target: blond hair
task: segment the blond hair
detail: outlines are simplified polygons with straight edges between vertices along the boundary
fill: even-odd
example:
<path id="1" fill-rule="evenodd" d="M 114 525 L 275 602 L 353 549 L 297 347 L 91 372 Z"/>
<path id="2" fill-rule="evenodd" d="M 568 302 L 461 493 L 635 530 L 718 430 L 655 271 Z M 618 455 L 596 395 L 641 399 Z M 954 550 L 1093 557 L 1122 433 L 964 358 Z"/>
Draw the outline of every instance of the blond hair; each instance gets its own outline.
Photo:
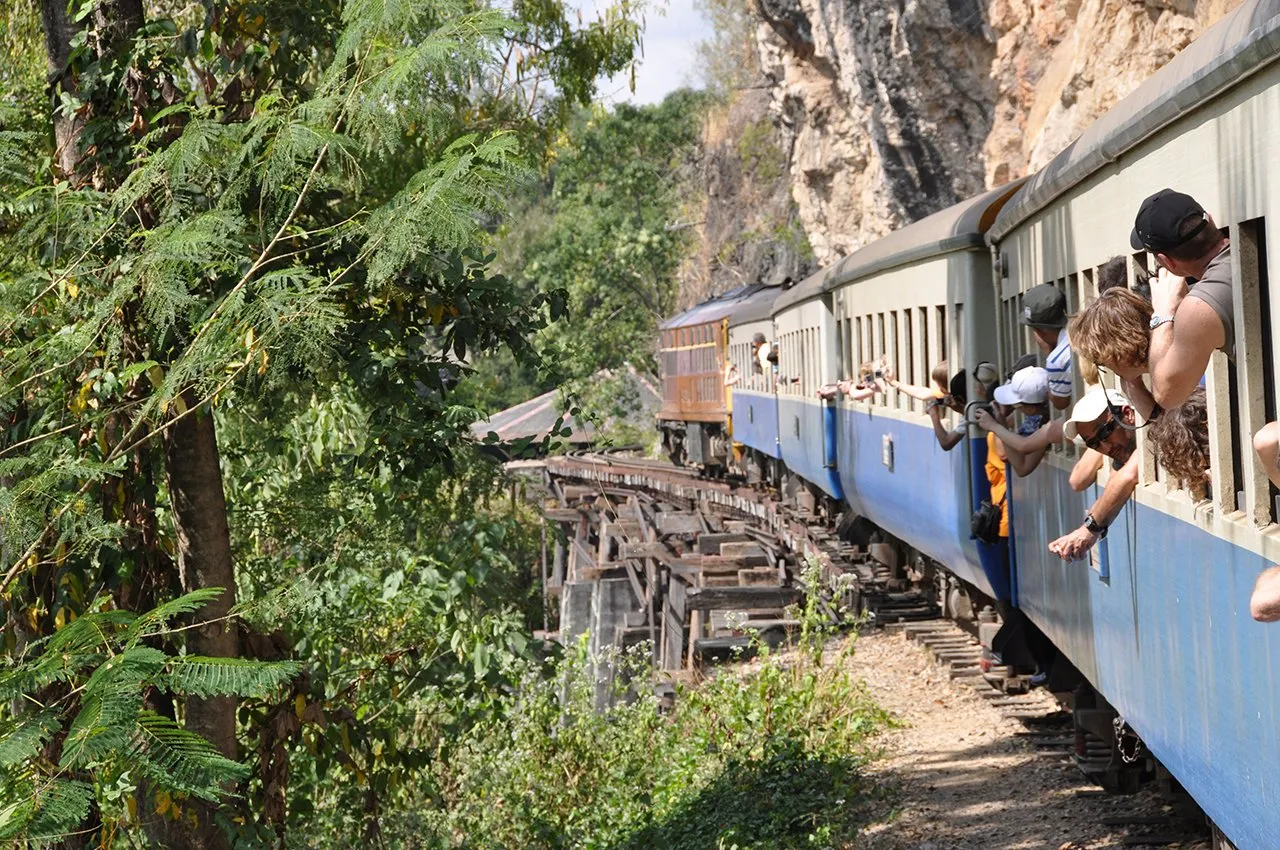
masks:
<path id="1" fill-rule="evenodd" d="M 1109 288 L 1071 319 L 1068 328 L 1070 343 L 1075 352 L 1092 363 L 1106 368 L 1145 366 L 1148 359 L 1150 336 L 1149 324 L 1152 313 L 1151 304 L 1126 288 Z"/>
<path id="2" fill-rule="evenodd" d="M 950 374 L 947 360 L 942 360 L 934 366 L 931 372 L 931 378 L 938 386 L 945 389 L 949 386 Z"/>

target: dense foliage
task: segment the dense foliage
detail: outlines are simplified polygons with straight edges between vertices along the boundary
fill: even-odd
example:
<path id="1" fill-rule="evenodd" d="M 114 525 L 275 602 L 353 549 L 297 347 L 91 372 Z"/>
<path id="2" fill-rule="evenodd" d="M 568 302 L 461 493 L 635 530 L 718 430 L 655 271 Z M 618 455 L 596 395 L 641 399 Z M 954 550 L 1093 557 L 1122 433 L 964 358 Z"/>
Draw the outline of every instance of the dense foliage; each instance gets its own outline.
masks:
<path id="1" fill-rule="evenodd" d="M 856 743 L 869 727 L 861 696 L 838 671 L 767 663 L 744 690 L 727 677 L 689 695 L 670 719 L 645 698 L 605 716 L 590 713 L 578 680 L 530 636 L 548 617 L 534 579 L 543 539 L 524 494 L 465 438 L 481 398 L 458 387 L 465 376 L 494 362 L 526 381 L 579 376 L 646 355 L 654 321 L 671 307 L 682 232 L 675 175 L 698 131 L 697 96 L 682 92 L 656 108 L 589 109 L 597 78 L 628 68 L 639 41 L 641 6 L 622 0 L 585 24 L 563 0 L 150 0 L 10 0 L 0 21 L 0 409 L 0 593 L 4 654 L 0 672 L 0 839 L 72 847 L 210 847 L 480 846 L 674 843 L 694 794 L 738 794 L 726 777 L 757 774 L 769 786 L 819 794 L 804 828 L 846 829 L 833 799 L 856 791 Z M 801 829 L 780 797 L 777 819 L 738 825 L 776 842 Z M 491 804 L 517 798 L 525 781 L 546 789 L 521 815 Z M 569 311 L 587 318 L 593 333 L 559 324 Z M 561 769 L 581 779 L 558 788 Z"/>
<path id="2" fill-rule="evenodd" d="M 518 286 L 529 293 L 565 290 L 571 321 L 549 325 L 536 340 L 553 368 L 537 374 L 522 370 L 503 353 L 483 363 L 469 392 L 495 410 L 556 386 L 565 385 L 591 416 L 623 416 L 634 409 L 635 400 L 627 398 L 623 379 L 601 380 L 601 371 L 621 372 L 627 365 L 656 376 L 656 325 L 676 308 L 679 267 L 687 251 L 690 229 L 683 198 L 699 143 L 706 100 L 700 93 L 680 89 L 653 107 L 620 104 L 611 111 L 581 109 L 566 129 L 552 165 L 539 190 L 505 216 L 497 244 L 497 261 Z"/>
<path id="3" fill-rule="evenodd" d="M 823 665 L 821 652 L 778 656 L 764 648 L 761 660 L 744 673 L 727 672 L 680 693 L 669 716 L 653 698 L 641 697 L 600 714 L 593 710 L 594 682 L 583 655 L 567 660 L 555 676 L 527 667 L 502 713 L 473 727 L 435 772 L 438 806 L 399 816 L 427 837 L 421 845 L 454 848 L 503 847 L 571 848 L 753 848 L 842 847 L 852 842 L 878 790 L 859 774 L 868 757 L 866 738 L 886 721 L 843 664 L 853 642 Z M 629 662 L 637 670 L 649 661 L 641 653 Z M 632 681 L 647 682 L 647 674 L 638 672 Z M 625 670 L 627 659 L 615 660 Z"/>
<path id="4" fill-rule="evenodd" d="M 4 347 L 0 471 L 7 704 L 4 829 L 34 836 L 55 828 L 88 842 L 146 841 L 190 847 L 279 839 L 298 829 L 315 843 L 378 832 L 383 807 L 394 805 L 405 778 L 435 758 L 427 715 L 443 729 L 486 707 L 497 663 L 521 653 L 539 606 L 526 603 L 534 540 L 493 469 L 472 455 L 462 438 L 475 414 L 450 397 L 470 355 L 502 347 L 536 370 L 530 336 L 565 312 L 563 291 L 522 292 L 491 268 L 486 226 L 536 170 L 573 109 L 590 101 L 596 78 L 626 68 L 640 33 L 632 7 L 623 3 L 583 26 L 561 1 L 527 0 L 504 9 L 474 0 L 144 3 L 122 0 L 18 0 L 6 6 L 2 35 L 13 62 L 5 70 L 0 135 L 0 335 Z M 177 679 L 173 659 L 204 657 L 258 672 L 248 681 Z M 183 763 L 138 758 L 146 737 L 162 734 L 210 767 L 201 785 Z M 133 636 L 128 612 L 154 610 L 183 625 Z M 71 627 L 100 635 L 68 656 L 60 642 Z M 185 592 L 201 606 L 164 607 Z"/>

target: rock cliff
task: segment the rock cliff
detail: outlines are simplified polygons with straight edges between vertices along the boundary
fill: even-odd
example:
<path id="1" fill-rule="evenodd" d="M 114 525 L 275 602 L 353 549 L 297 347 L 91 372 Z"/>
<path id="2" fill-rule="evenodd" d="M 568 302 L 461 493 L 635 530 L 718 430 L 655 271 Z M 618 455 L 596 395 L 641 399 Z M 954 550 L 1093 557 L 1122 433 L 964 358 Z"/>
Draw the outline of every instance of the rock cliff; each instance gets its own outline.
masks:
<path id="1" fill-rule="evenodd" d="M 1241 0 L 753 0 L 758 21 L 757 46 L 798 218 L 818 263 L 826 264 L 897 227 L 1041 167 L 1095 119 Z"/>

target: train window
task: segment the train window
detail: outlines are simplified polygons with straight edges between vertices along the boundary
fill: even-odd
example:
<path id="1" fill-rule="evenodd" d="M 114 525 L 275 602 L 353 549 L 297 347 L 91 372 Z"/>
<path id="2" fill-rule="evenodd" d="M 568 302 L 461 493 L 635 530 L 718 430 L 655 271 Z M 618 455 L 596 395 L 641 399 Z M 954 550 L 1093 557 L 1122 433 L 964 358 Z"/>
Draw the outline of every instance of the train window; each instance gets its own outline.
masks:
<path id="1" fill-rule="evenodd" d="M 898 310 L 890 311 L 888 327 L 890 337 L 887 341 L 887 362 L 895 375 L 900 375 L 902 371 L 900 366 L 901 360 L 899 345 L 899 329 L 900 315 Z M 900 409 L 904 407 L 904 396 L 897 393 L 894 402 L 894 407 Z"/>
<path id="2" fill-rule="evenodd" d="M 917 384 L 916 355 L 911 314 L 908 310 L 903 312 L 903 330 L 905 370 L 898 375 L 899 379 L 909 384 Z M 919 406 L 913 398 L 907 396 L 906 403 L 906 409 L 915 412 Z"/>
<path id="3" fill-rule="evenodd" d="M 858 360 L 860 364 L 864 364 L 872 358 L 872 349 L 876 343 L 872 337 L 872 317 L 868 316 L 863 316 L 863 350 L 859 356 Z"/>
<path id="4" fill-rule="evenodd" d="M 918 307 L 918 323 L 919 339 L 922 356 L 922 366 L 923 374 L 930 375 L 933 365 L 933 358 L 931 357 L 928 320 L 928 307 Z"/>
<path id="5" fill-rule="evenodd" d="M 1272 342 L 1264 218 L 1241 222 L 1231 233 L 1235 298 L 1236 329 L 1232 422 L 1238 423 L 1233 460 L 1240 468 L 1237 480 L 1242 497 L 1237 507 L 1245 512 L 1259 528 L 1276 521 L 1275 491 L 1252 449 L 1253 434 L 1276 417 L 1274 365 L 1270 356 Z"/>
<path id="6" fill-rule="evenodd" d="M 850 379 L 853 375 L 851 363 L 851 352 L 853 341 L 850 335 L 852 331 L 851 323 L 847 317 L 842 317 L 836 322 L 839 333 L 837 340 L 837 357 L 842 379 Z"/>
<path id="7" fill-rule="evenodd" d="M 940 359 L 951 359 L 951 351 L 948 345 L 948 331 L 946 319 L 947 315 L 947 308 L 945 304 L 943 305 L 938 305 L 936 309 L 936 317 L 938 333 L 937 337 L 939 356 Z M 960 368 L 958 362 L 952 364 L 953 370 Z"/>
<path id="8" fill-rule="evenodd" d="M 836 369 L 836 378 L 840 380 L 847 377 L 844 365 L 843 353 L 845 346 L 845 342 L 844 338 L 845 330 L 844 324 L 842 320 L 835 321 L 836 347 L 837 356 L 835 365 Z"/>

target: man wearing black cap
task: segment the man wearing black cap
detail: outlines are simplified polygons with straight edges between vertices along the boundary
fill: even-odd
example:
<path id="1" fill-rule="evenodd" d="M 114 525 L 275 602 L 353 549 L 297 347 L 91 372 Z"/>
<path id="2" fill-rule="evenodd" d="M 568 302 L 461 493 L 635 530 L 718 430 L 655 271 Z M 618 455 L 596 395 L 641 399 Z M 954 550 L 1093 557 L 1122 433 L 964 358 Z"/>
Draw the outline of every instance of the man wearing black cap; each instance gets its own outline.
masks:
<path id="1" fill-rule="evenodd" d="M 1070 403 L 1073 386 L 1072 356 L 1066 327 L 1067 315 L 1065 295 L 1053 284 L 1040 284 L 1027 291 L 1023 297 L 1022 323 L 1030 327 L 1040 348 L 1046 357 L 1046 370 L 1049 374 L 1049 399 L 1054 409 L 1065 409 Z"/>
<path id="2" fill-rule="evenodd" d="M 1230 242 L 1221 234 L 1211 216 L 1191 196 L 1166 188 L 1145 199 L 1139 209 L 1131 237 L 1132 248 L 1152 252 L 1162 269 L 1151 287 L 1152 314 L 1148 363 L 1155 400 L 1166 410 L 1186 401 L 1199 383 L 1214 349 L 1220 349 L 1233 359 L 1235 337 Z M 1194 278 L 1194 286 L 1188 289 L 1187 278 Z"/>

